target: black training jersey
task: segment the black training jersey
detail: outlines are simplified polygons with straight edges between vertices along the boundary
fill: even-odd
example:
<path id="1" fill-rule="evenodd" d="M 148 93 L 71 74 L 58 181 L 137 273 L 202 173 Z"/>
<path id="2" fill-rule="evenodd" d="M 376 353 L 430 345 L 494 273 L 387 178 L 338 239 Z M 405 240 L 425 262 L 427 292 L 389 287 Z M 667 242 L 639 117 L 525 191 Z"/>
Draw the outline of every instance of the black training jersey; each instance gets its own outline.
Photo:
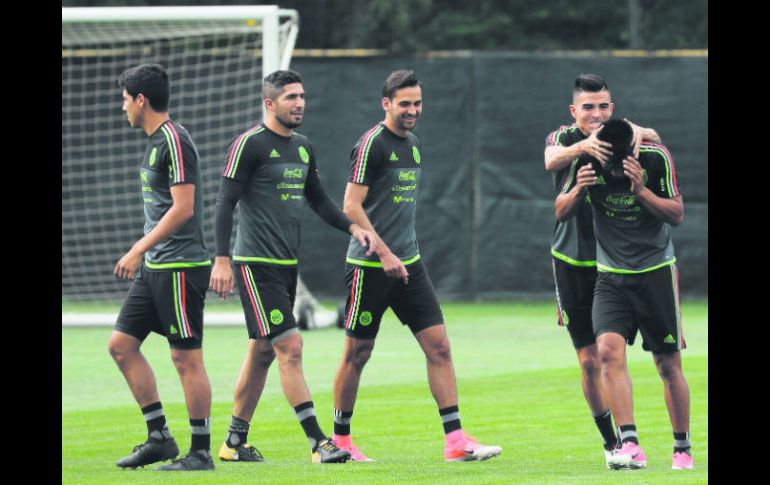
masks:
<path id="1" fill-rule="evenodd" d="M 351 166 L 349 182 L 366 185 L 369 189 L 363 207 L 375 230 L 394 254 L 407 265 L 420 259 L 415 227 L 416 206 L 421 170 L 420 141 L 410 132 L 405 139 L 391 132 L 381 121 L 360 137 L 351 152 Z M 381 267 L 378 256 L 374 254 L 366 257 L 366 250 L 351 236 L 346 261 L 352 265 Z"/>
<path id="2" fill-rule="evenodd" d="M 211 265 L 209 254 L 204 242 L 203 231 L 203 192 L 198 152 L 187 130 L 181 125 L 168 119 L 151 135 L 143 156 L 140 171 L 145 217 L 144 234 L 149 233 L 172 206 L 171 187 L 177 184 L 189 183 L 195 185 L 193 216 L 176 232 L 147 251 L 144 256 L 145 266 L 151 270 L 159 270 Z"/>
<path id="3" fill-rule="evenodd" d="M 307 137 L 295 132 L 289 137 L 281 136 L 267 128 L 263 123 L 259 124 L 236 137 L 229 146 L 223 176 L 245 183 L 246 187 L 239 201 L 240 212 L 233 258 L 235 262 L 272 264 L 286 266 L 296 266 L 300 239 L 300 220 L 305 201 L 305 186 L 309 172 L 316 169 L 313 149 Z"/>
<path id="4" fill-rule="evenodd" d="M 676 262 L 669 224 L 653 214 L 641 204 L 630 190 L 630 182 L 626 177 L 619 179 L 606 175 L 599 175 L 596 185 L 589 187 L 590 199 L 593 212 L 597 244 L 597 267 L 598 271 L 629 274 L 648 272 Z M 672 198 L 680 195 L 673 159 L 664 145 L 641 143 L 639 161 L 644 173 L 645 186 L 659 197 Z M 584 157 L 572 164 L 563 192 L 567 192 L 575 185 L 577 170 L 588 161 Z"/>
<path id="5" fill-rule="evenodd" d="M 552 255 L 568 264 L 576 266 L 596 266 L 596 242 L 593 227 L 593 219 L 587 196 L 585 200 L 581 201 L 575 216 L 565 221 L 556 221 L 551 248 Z M 574 123 L 570 125 L 565 125 L 550 133 L 546 140 L 546 147 L 555 146 L 570 146 L 587 138 Z M 553 173 L 554 192 L 558 194 L 565 181 L 569 175 L 571 167 L 569 165 Z"/>

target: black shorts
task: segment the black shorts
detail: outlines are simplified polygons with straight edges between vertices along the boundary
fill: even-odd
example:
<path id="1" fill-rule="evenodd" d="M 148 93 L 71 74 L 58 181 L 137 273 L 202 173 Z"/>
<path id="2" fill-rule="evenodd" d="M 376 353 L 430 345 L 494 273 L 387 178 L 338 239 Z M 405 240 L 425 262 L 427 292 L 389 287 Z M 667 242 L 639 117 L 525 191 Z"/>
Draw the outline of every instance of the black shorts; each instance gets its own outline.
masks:
<path id="1" fill-rule="evenodd" d="M 234 264 L 235 281 L 238 287 L 246 319 L 248 335 L 250 339 L 273 339 L 291 329 L 298 327 L 292 312 L 296 295 L 297 281 L 297 267 L 282 267 L 263 264 Z"/>
<path id="2" fill-rule="evenodd" d="M 597 271 L 595 266 L 580 267 L 572 265 L 553 257 L 553 267 L 557 305 L 557 323 L 561 326 L 566 326 L 571 338 L 575 349 L 579 349 L 595 343 L 591 314 L 592 310 Z"/>
<path id="3" fill-rule="evenodd" d="M 414 334 L 428 327 L 444 323 L 442 313 L 431 280 L 421 260 L 407 266 L 409 283 L 405 284 L 401 278 L 389 278 L 381 268 L 373 267 L 362 267 L 346 264 L 347 297 L 345 312 L 345 331 L 347 336 L 362 339 L 374 339 L 378 332 L 383 313 L 390 306 L 403 325 L 407 325 Z"/>
<path id="4" fill-rule="evenodd" d="M 182 349 L 201 349 L 203 336 L 203 314 L 206 292 L 208 288 L 211 270 L 211 266 L 182 269 L 175 271 L 150 271 L 142 264 L 131 286 L 118 316 L 115 329 L 143 341 L 151 331 L 167 337 L 171 348 Z"/>
<path id="5" fill-rule="evenodd" d="M 678 270 L 676 265 L 670 265 L 650 272 L 637 274 L 618 274 L 599 271 L 595 291 L 593 311 L 594 332 L 597 337 L 603 333 L 612 332 L 621 334 L 631 345 L 638 329 L 643 338 L 643 349 L 657 354 L 672 353 L 686 348 L 682 328 L 678 281 Z"/>

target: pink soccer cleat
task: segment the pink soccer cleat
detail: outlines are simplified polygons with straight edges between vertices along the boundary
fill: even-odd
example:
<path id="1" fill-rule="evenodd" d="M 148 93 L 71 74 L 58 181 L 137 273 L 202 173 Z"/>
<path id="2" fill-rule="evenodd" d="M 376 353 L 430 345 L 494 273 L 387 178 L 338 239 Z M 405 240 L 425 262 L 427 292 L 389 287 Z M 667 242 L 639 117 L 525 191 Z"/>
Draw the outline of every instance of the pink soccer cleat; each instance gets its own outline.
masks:
<path id="1" fill-rule="evenodd" d="M 672 466 L 671 468 L 676 470 L 681 469 L 694 469 L 694 462 L 692 457 L 689 453 L 685 452 L 674 452 L 672 460 Z"/>
<path id="2" fill-rule="evenodd" d="M 645 468 L 647 463 L 644 451 L 635 443 L 628 441 L 622 444 L 624 445 L 618 450 L 616 450 L 613 456 L 607 458 L 607 466 L 612 469 L 620 469 L 624 468 L 637 469 Z"/>
<path id="3" fill-rule="evenodd" d="M 374 460 L 361 453 L 359 449 L 352 443 L 352 439 L 350 435 L 339 435 L 333 434 L 332 440 L 338 448 L 348 451 L 351 456 L 350 460 L 357 462 L 373 462 Z"/>
<path id="4" fill-rule="evenodd" d="M 446 435 L 444 457 L 447 462 L 464 461 L 471 461 L 475 460 L 482 461 L 492 458 L 501 454 L 502 449 L 500 446 L 488 445 L 481 445 L 473 438 L 465 433 L 461 429 Z"/>

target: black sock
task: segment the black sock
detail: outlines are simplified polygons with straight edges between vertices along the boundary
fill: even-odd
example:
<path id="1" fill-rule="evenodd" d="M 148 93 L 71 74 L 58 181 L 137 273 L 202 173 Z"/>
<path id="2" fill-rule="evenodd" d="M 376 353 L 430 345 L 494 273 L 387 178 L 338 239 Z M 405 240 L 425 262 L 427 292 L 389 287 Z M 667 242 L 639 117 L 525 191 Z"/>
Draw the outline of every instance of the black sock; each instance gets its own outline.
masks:
<path id="1" fill-rule="evenodd" d="M 691 447 L 689 437 L 689 431 L 679 433 L 675 432 L 673 433 L 674 437 L 674 452 L 685 452 L 689 454 Z"/>
<path id="2" fill-rule="evenodd" d="M 459 407 L 456 405 L 440 409 L 439 408 L 439 413 L 441 418 L 445 434 L 449 433 L 456 430 L 461 429 L 461 424 L 459 412 Z"/>
<path id="3" fill-rule="evenodd" d="M 189 419 L 191 430 L 191 446 L 190 451 L 210 451 L 210 417 L 202 419 Z"/>
<path id="4" fill-rule="evenodd" d="M 620 435 L 621 443 L 632 442 L 638 445 L 639 443 L 637 431 L 635 425 L 631 424 L 627 425 L 623 425 L 619 426 Z"/>
<path id="5" fill-rule="evenodd" d="M 318 443 L 328 438 L 321 430 L 318 424 L 312 400 L 306 402 L 300 404 L 294 408 L 295 413 L 306 435 L 312 450 L 316 449 Z"/>
<path id="6" fill-rule="evenodd" d="M 617 446 L 618 438 L 612 423 L 612 418 L 610 410 L 608 409 L 598 415 L 593 417 L 596 425 L 605 443 L 603 443 L 605 450 L 612 450 Z"/>
<path id="7" fill-rule="evenodd" d="M 352 417 L 353 411 L 342 411 L 334 408 L 334 434 L 339 435 L 350 435 L 350 422 Z"/>
<path id="8" fill-rule="evenodd" d="M 148 431 L 148 439 L 163 440 L 170 438 L 171 436 L 166 423 L 166 419 L 160 402 L 156 402 L 140 409 L 143 414 L 145 419 Z"/>
<path id="9" fill-rule="evenodd" d="M 230 425 L 228 431 L 229 433 L 226 442 L 228 447 L 234 448 L 240 444 L 244 444 L 247 443 L 247 439 L 250 426 L 250 423 L 235 416 L 232 416 Z"/>

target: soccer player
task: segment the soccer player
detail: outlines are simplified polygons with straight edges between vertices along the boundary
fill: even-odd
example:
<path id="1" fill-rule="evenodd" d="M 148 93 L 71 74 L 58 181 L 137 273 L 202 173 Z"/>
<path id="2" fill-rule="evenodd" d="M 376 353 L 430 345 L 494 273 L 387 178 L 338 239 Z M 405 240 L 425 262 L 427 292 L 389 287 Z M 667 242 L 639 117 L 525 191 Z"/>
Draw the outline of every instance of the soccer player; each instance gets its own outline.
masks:
<path id="1" fill-rule="evenodd" d="M 603 441 L 606 464 L 619 441 L 613 426 L 611 413 L 602 396 L 600 366 L 591 317 L 596 277 L 596 246 L 591 209 L 587 201 L 579 200 L 574 217 L 556 223 L 551 248 L 552 262 L 556 291 L 558 325 L 567 327 L 581 368 L 583 393 Z M 557 196 L 570 171 L 571 164 L 583 153 L 589 154 L 598 159 L 605 160 L 611 155 L 610 145 L 598 139 L 597 134 L 603 125 L 611 118 L 614 108 L 609 89 L 604 79 L 594 74 L 580 74 L 575 80 L 573 90 L 573 103 L 568 107 L 575 123 L 562 126 L 548 135 L 544 154 L 546 170 L 553 173 L 554 188 Z M 660 142 L 658 134 L 652 129 L 633 125 L 636 149 L 641 139 Z"/>
<path id="2" fill-rule="evenodd" d="M 292 313 L 297 287 L 297 257 L 300 235 L 300 220 L 305 201 L 329 225 L 350 233 L 358 245 L 368 246 L 368 253 L 376 248 L 374 235 L 351 222 L 325 193 L 319 177 L 313 148 L 307 137 L 293 131 L 302 121 L 305 105 L 305 95 L 300 74 L 290 70 L 272 72 L 263 80 L 264 120 L 235 138 L 228 149 L 215 211 L 216 256 L 209 286 L 224 299 L 231 293 L 236 277 L 246 319 L 249 338 L 247 352 L 236 383 L 233 412 L 228 434 L 218 454 L 222 461 L 265 461 L 260 452 L 247 441 L 250 423 L 262 392 L 269 367 L 277 356 L 284 393 L 310 443 L 312 463 L 346 462 L 351 454 L 337 448 L 319 427 L 311 397 L 302 372 L 302 340 Z M 240 217 L 232 259 L 236 268 L 231 269 L 230 246 L 234 207 L 240 203 Z"/>
<path id="3" fill-rule="evenodd" d="M 177 457 L 179 449 L 167 426 L 152 370 L 139 349 L 150 331 L 167 337 L 171 350 L 171 356 L 181 379 L 188 411 L 192 436 L 190 452 L 184 457 L 155 469 L 163 471 L 196 470 L 213 470 L 214 466 L 210 453 L 210 421 L 211 391 L 202 356 L 203 310 L 211 264 L 203 236 L 203 199 L 198 151 L 184 126 L 170 119 L 168 112 L 169 84 L 167 73 L 161 65 L 145 64 L 127 70 L 120 75 L 118 83 L 122 89 L 123 107 L 131 127 L 141 129 L 150 137 L 139 167 L 145 215 L 144 236 L 119 260 L 114 269 L 115 277 L 126 279 L 136 276 L 121 309 L 109 342 L 109 351 L 124 377 L 144 416 L 148 431 L 147 441 L 135 447 L 131 454 L 117 462 L 118 467 L 133 468 Z"/>
<path id="4" fill-rule="evenodd" d="M 376 254 L 367 254 L 352 238 L 348 247 L 346 271 L 347 291 L 344 351 L 334 382 L 334 441 L 339 447 L 350 451 L 354 461 L 371 461 L 351 442 L 350 425 L 362 371 L 372 352 L 382 315 L 390 306 L 401 322 L 411 330 L 426 356 L 430 389 L 437 404 L 445 435 L 444 457 L 448 461 L 484 460 L 501 454 L 501 447 L 480 445 L 463 431 L 460 419 L 455 375 L 442 314 L 430 278 L 420 258 L 415 231 L 415 215 L 422 160 L 419 139 L 411 133 L 422 110 L 421 84 L 412 71 L 398 70 L 389 75 L 383 84 L 381 104 L 386 119 L 367 130 L 354 146 L 351 155 L 351 170 L 344 198 L 344 211 L 354 222 L 377 233 L 379 238 Z"/>
<path id="5" fill-rule="evenodd" d="M 626 343 L 632 344 L 637 331 L 641 332 L 644 350 L 652 352 L 655 364 L 664 384 L 664 395 L 674 434 L 673 470 L 693 468 L 689 437 L 689 390 L 682 371 L 680 350 L 685 348 L 679 301 L 678 273 L 670 229 L 684 221 L 684 208 L 673 160 L 667 148 L 661 144 L 641 143 L 638 158 L 632 154 L 633 129 L 627 122 L 613 120 L 606 123 L 597 135 L 598 140 L 610 143 L 612 156 L 595 159 L 587 155 L 572 164 L 561 194 L 556 199 L 556 216 L 560 221 L 573 216 L 588 193 L 594 214 L 598 273 L 592 310 L 593 327 L 597 343 L 604 393 L 619 428 L 622 447 L 608 459 L 609 467 L 638 469 L 646 467 L 646 457 L 640 445 L 633 415 L 632 387 L 626 361 Z"/>

